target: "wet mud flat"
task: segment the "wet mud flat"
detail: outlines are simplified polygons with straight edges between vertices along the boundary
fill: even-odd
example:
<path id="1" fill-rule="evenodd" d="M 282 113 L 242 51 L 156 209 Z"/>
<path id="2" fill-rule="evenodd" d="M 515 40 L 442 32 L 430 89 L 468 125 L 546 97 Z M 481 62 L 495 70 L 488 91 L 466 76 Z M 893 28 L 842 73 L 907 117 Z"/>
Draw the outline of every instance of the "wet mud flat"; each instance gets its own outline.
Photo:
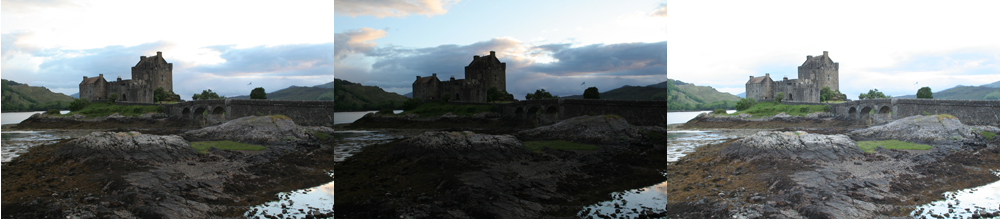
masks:
<path id="1" fill-rule="evenodd" d="M 337 217 L 349 218 L 577 218 L 583 215 L 592 215 L 597 209 L 587 208 L 603 201 L 615 200 L 615 192 L 656 185 L 666 180 L 663 175 L 668 163 L 665 136 L 645 139 L 646 144 L 604 145 L 593 151 L 543 148 L 537 153 L 520 146 L 519 140 L 496 133 L 489 135 L 467 132 L 441 132 L 436 135 L 466 135 L 467 142 L 484 142 L 478 147 L 435 147 L 418 145 L 414 140 L 396 140 L 391 143 L 369 146 L 335 166 L 341 186 L 336 187 Z M 640 217 L 662 217 L 664 212 L 647 209 L 628 209 L 620 205 L 615 211 L 606 210 L 598 215 L 616 216 L 625 211 L 633 212 Z"/>
<path id="2" fill-rule="evenodd" d="M 667 217 L 673 218 L 869 218 L 880 216 L 907 218 L 918 216 L 932 216 L 920 206 L 942 199 L 945 192 L 971 188 L 997 182 L 1000 178 L 995 173 L 1000 167 L 1000 139 L 975 141 L 956 145 L 936 145 L 931 151 L 917 154 L 905 151 L 877 148 L 873 154 L 841 151 L 823 152 L 839 157 L 834 159 L 804 159 L 776 156 L 732 156 L 732 148 L 726 149 L 740 141 L 734 139 L 726 142 L 699 147 L 696 151 L 671 164 L 667 172 L 668 194 Z M 932 215 L 944 217 L 966 217 L 995 215 L 997 206 L 988 206 L 984 209 L 963 209 L 956 206 L 944 212 L 939 209 Z M 845 133 L 837 130 L 814 130 L 826 134 Z M 789 154 L 804 156 L 809 151 L 799 151 Z"/>
<path id="3" fill-rule="evenodd" d="M 681 129 L 705 129 L 714 128 L 737 129 L 764 129 L 799 128 L 826 128 L 841 129 L 862 128 L 868 125 L 857 120 L 851 120 L 839 118 L 819 118 L 797 117 L 783 117 L 773 118 L 766 121 L 756 121 L 744 120 L 736 118 L 723 118 L 705 117 L 699 116 L 678 127 Z"/>
<path id="4" fill-rule="evenodd" d="M 32 147 L 19 157 L 2 164 L 3 218 L 232 218 L 285 216 L 280 212 L 247 212 L 251 207 L 282 199 L 276 194 L 331 183 L 335 156 L 331 139 L 308 145 L 270 145 L 262 151 L 235 151 L 211 149 L 206 154 L 199 154 L 189 147 L 185 150 L 171 149 L 167 146 L 157 145 L 170 150 L 112 151 L 108 153 L 89 152 L 73 146 L 73 140 L 63 140 L 57 143 Z M 144 129 L 137 132 L 109 132 L 109 135 L 132 135 L 137 139 L 141 138 L 168 139 L 184 130 L 158 129 Z M 318 210 L 308 213 L 314 217 L 332 217 L 332 206 L 313 206 Z"/>
<path id="5" fill-rule="evenodd" d="M 174 118 L 130 117 L 115 117 L 82 119 L 75 119 L 71 117 L 39 116 L 32 116 L 18 124 L 14 125 L 5 125 L 5 129 L 9 128 L 17 130 L 25 130 L 58 129 L 62 130 L 71 129 L 106 129 L 129 128 L 160 129 L 184 129 L 199 128 L 202 126 L 188 120 Z"/>

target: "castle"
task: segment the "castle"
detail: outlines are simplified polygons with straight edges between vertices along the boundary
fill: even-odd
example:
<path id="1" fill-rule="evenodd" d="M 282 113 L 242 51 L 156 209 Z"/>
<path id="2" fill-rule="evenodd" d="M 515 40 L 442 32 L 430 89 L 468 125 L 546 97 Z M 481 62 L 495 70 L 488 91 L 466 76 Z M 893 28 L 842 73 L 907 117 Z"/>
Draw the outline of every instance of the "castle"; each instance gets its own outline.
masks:
<path id="1" fill-rule="evenodd" d="M 823 55 L 819 56 L 813 56 L 809 55 L 804 63 L 798 67 L 798 79 L 789 79 L 785 76 L 782 81 L 775 81 L 770 78 L 768 73 L 761 77 L 750 76 L 749 80 L 746 84 L 746 97 L 759 101 L 773 101 L 779 92 L 784 94 L 783 101 L 814 102 L 820 102 L 820 90 L 824 87 L 828 87 L 833 91 L 839 90 L 839 63 L 834 62 L 830 59 L 827 51 L 823 51 Z"/>
<path id="2" fill-rule="evenodd" d="M 90 77 L 84 76 L 82 81 L 79 85 L 81 99 L 85 98 L 94 102 L 107 101 L 111 94 L 117 94 L 117 101 L 125 102 L 154 103 L 154 90 L 160 86 L 168 93 L 172 91 L 172 63 L 167 63 L 162 56 L 162 52 L 158 51 L 156 55 L 151 57 L 144 56 L 140 56 L 140 60 L 132 69 L 132 80 L 122 80 L 120 76 L 114 81 L 109 82 L 105 80 L 102 73 L 97 77 Z"/>
<path id="3" fill-rule="evenodd" d="M 479 102 L 487 102 L 487 92 L 490 88 L 495 87 L 501 92 L 506 92 L 506 63 L 502 63 L 497 59 L 494 51 L 490 51 L 490 55 L 481 57 L 478 55 L 473 56 L 473 60 L 469 65 L 465 67 L 465 79 L 460 79 L 456 80 L 453 75 L 448 81 L 440 81 L 437 77 L 436 73 L 429 77 L 416 76 L 416 81 L 412 83 L 413 94 L 413 98 L 425 101 L 436 101 L 441 100 L 446 97 L 452 101 Z"/>

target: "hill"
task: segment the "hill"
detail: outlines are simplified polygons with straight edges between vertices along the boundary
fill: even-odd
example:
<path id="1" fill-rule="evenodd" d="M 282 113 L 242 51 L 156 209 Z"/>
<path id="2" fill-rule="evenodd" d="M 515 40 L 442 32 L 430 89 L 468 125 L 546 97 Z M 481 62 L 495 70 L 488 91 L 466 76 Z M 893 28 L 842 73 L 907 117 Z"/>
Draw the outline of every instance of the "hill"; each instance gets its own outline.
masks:
<path id="1" fill-rule="evenodd" d="M 992 85 L 997 83 L 980 86 L 958 86 L 938 92 L 933 92 L 934 99 L 978 100 L 987 99 L 1000 99 L 1000 88 L 994 87 L 990 87 L 987 85 Z M 915 94 L 913 95 L 909 95 L 894 97 L 897 98 L 916 98 Z"/>
<path id="2" fill-rule="evenodd" d="M 644 87 L 636 86 L 627 86 L 600 93 L 601 99 L 636 100 L 668 100 L 668 110 L 673 111 L 700 110 L 711 110 L 719 108 L 726 109 L 731 109 L 735 108 L 735 103 L 741 98 L 730 93 L 720 92 L 709 86 L 700 86 L 671 79 L 666 81 Z M 576 99 L 580 99 L 583 95 L 572 95 L 563 98 Z"/>
<path id="3" fill-rule="evenodd" d="M 391 109 L 400 109 L 402 105 L 408 98 L 402 95 L 395 93 L 387 92 L 376 86 L 365 86 L 358 83 L 354 83 L 344 80 L 336 79 L 333 83 L 335 91 L 334 96 L 336 111 L 357 111 L 368 110 Z"/>
<path id="4" fill-rule="evenodd" d="M 989 84 L 981 85 L 983 87 L 1000 88 L 1000 81 L 996 81 L 998 82 L 994 82 Z"/>
<path id="5" fill-rule="evenodd" d="M 339 79 L 333 81 L 325 84 L 307 87 L 294 86 L 266 94 L 268 99 L 287 100 L 335 100 L 335 111 L 359 111 L 389 109 L 401 109 L 402 103 L 406 101 L 407 97 L 395 93 L 387 92 L 376 86 L 366 86 L 348 81 Z M 236 99 L 249 99 L 249 95 L 242 95 L 229 98 Z"/>
<path id="6" fill-rule="evenodd" d="M 4 79 L 2 79 L 2 107 L 0 107 L 0 111 L 5 112 L 34 111 L 42 111 L 50 109 L 68 109 L 68 104 L 75 99 L 62 93 L 55 93 L 44 87 L 31 86 Z"/>

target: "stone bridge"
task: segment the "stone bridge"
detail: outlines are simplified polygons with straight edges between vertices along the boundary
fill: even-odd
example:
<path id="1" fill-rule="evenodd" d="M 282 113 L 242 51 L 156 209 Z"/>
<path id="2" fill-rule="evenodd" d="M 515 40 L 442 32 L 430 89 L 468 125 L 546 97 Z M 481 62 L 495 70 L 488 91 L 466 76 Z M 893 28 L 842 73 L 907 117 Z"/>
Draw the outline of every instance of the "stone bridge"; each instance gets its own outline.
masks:
<path id="1" fill-rule="evenodd" d="M 288 116 L 297 124 L 311 126 L 333 126 L 334 110 L 333 101 L 314 101 L 280 100 L 238 99 L 214 99 L 212 100 L 200 100 L 164 105 L 166 113 L 172 117 L 188 119 L 206 125 L 216 124 L 246 116 L 261 115 L 274 115 L 278 114 Z"/>
<path id="2" fill-rule="evenodd" d="M 547 124 L 574 117 L 586 115 L 596 115 L 613 114 L 621 116 L 627 120 L 632 125 L 648 125 L 666 126 L 667 120 L 667 101 L 614 100 L 574 99 L 544 99 L 542 100 L 529 100 L 497 105 L 499 113 L 505 118 L 532 120 L 540 124 Z"/>
<path id="3" fill-rule="evenodd" d="M 885 99 L 858 100 L 832 104 L 818 103 L 784 102 L 786 104 L 793 104 L 830 105 L 832 113 L 846 118 L 866 121 L 872 124 L 883 124 L 898 119 L 918 115 L 951 114 L 967 125 L 983 125 L 1000 126 L 1000 100 L 949 100 L 927 99 L 906 99 L 892 98 Z"/>

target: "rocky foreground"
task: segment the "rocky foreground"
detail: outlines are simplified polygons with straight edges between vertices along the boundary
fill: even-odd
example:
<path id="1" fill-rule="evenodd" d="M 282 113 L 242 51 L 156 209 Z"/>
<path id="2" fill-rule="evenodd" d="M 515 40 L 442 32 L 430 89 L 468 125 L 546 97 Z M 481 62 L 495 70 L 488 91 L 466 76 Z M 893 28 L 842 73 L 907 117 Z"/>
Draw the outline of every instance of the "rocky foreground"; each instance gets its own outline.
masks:
<path id="1" fill-rule="evenodd" d="M 914 116 L 887 124 L 838 134 L 816 134 L 804 132 L 762 132 L 748 137 L 719 144 L 704 146 L 669 167 L 667 174 L 669 189 L 668 218 L 861 218 L 892 217 L 908 218 L 916 206 L 940 199 L 943 192 L 975 187 L 1000 180 L 992 171 L 1000 170 L 1000 138 L 986 140 L 980 131 L 999 132 L 996 127 L 975 127 L 965 126 L 952 116 Z M 889 150 L 879 147 L 872 153 L 864 153 L 855 146 L 855 141 L 889 139 L 931 144 L 934 148 L 918 153 L 914 151 Z M 977 216 L 1000 216 L 1000 212 L 989 212 L 978 209 L 969 209 Z M 937 212 L 938 216 L 951 217 L 945 212 Z"/>
<path id="2" fill-rule="evenodd" d="M 667 164 L 665 131 L 657 128 L 631 126 L 622 119 L 611 116 L 586 116 L 573 118 L 558 124 L 506 134 L 485 134 L 470 132 L 429 132 L 407 139 L 381 145 L 369 146 L 336 166 L 339 185 L 336 189 L 337 217 L 348 218 L 575 218 L 584 207 L 608 199 L 611 192 L 643 187 L 664 181 L 662 173 Z M 530 141 L 555 139 L 600 145 L 598 150 L 561 150 L 544 148 L 539 152 L 532 152 L 523 146 Z M 662 216 L 655 212 L 646 212 L 645 216 Z"/>
<path id="3" fill-rule="evenodd" d="M 165 130 L 151 130 L 120 132 L 96 132 L 83 137 L 54 144 L 33 147 L 26 153 L 2 166 L 3 218 L 242 218 L 249 207 L 273 200 L 276 193 L 317 186 L 333 180 L 328 173 L 333 170 L 333 150 L 327 146 L 330 142 L 318 139 L 313 133 L 331 131 L 327 128 L 302 127 L 283 117 L 264 116 L 241 118 L 222 125 L 188 132 Z M 254 152 L 211 149 L 205 154 L 200 154 L 190 147 L 190 142 L 205 139 L 264 144 L 266 149 Z M 253 133 L 255 138 L 239 138 L 247 133 Z M 270 212 L 275 216 L 281 212 Z"/>

